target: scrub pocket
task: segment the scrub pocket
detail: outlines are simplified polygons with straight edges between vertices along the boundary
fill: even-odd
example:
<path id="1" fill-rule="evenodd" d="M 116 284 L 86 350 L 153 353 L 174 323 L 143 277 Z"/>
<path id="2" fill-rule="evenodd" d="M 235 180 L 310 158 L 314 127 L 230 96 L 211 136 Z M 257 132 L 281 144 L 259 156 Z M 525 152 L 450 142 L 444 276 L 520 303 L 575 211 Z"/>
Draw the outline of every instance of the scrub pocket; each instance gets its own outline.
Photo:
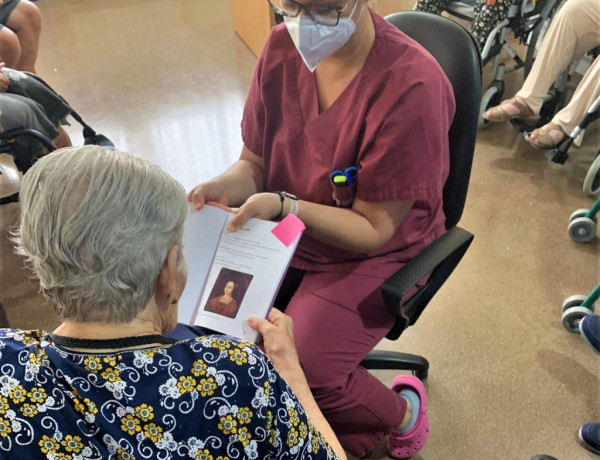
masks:
<path id="1" fill-rule="evenodd" d="M 356 183 L 349 185 L 341 186 L 343 187 L 336 186 L 332 183 L 331 185 L 333 190 L 332 197 L 333 201 L 335 202 L 336 206 L 344 208 L 350 208 L 354 200 L 356 192 Z"/>

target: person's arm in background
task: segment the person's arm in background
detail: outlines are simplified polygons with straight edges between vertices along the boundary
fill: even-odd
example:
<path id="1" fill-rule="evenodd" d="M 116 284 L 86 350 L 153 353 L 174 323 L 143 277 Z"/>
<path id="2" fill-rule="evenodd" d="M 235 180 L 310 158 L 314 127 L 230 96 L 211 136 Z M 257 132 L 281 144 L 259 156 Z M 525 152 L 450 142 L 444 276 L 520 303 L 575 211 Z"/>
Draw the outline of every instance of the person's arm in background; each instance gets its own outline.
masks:
<path id="1" fill-rule="evenodd" d="M 339 458 L 343 460 L 347 458 L 345 452 L 332 429 L 319 408 L 311 392 L 299 361 L 293 339 L 293 323 L 291 318 L 276 309 L 272 309 L 267 319 L 252 317 L 248 319 L 248 324 L 262 335 L 263 340 L 261 344 L 267 357 L 271 360 L 281 376 L 285 380 L 296 396 L 315 427 L 327 441 Z"/>
<path id="2" fill-rule="evenodd" d="M 200 209 L 209 201 L 215 202 L 225 206 L 238 206 L 244 203 L 250 196 L 263 191 L 263 160 L 259 157 L 251 152 L 244 146 L 239 159 L 226 171 L 222 174 L 206 182 L 201 183 L 192 189 L 188 194 L 187 199 L 194 205 L 196 209 Z"/>

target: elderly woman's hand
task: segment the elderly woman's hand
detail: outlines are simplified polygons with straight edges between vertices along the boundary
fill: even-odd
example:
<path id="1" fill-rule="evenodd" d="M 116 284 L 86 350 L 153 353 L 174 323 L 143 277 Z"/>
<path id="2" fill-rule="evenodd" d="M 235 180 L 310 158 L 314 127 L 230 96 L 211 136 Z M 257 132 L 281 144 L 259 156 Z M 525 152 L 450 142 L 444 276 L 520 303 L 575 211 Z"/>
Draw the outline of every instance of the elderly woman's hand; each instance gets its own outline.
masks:
<path id="1" fill-rule="evenodd" d="M 293 322 L 291 318 L 273 307 L 268 316 L 268 319 L 252 317 L 248 318 L 248 324 L 262 335 L 262 342 L 259 344 L 267 356 L 273 363 L 281 375 L 287 380 L 293 380 L 297 373 L 302 372 L 299 361 L 293 338 Z"/>
<path id="2" fill-rule="evenodd" d="M 231 232 L 238 230 L 245 222 L 251 218 L 257 218 L 265 220 L 273 220 L 281 215 L 282 208 L 282 202 L 278 194 L 266 192 L 267 193 L 258 193 L 250 196 L 240 208 L 234 211 L 236 215 L 230 222 L 227 228 Z M 287 203 L 283 203 L 285 205 L 290 205 Z"/>
<path id="3" fill-rule="evenodd" d="M 7 92 L 8 89 L 10 84 L 10 79 L 2 72 L 1 71 L 5 66 L 5 62 L 0 62 L 0 92 Z"/>

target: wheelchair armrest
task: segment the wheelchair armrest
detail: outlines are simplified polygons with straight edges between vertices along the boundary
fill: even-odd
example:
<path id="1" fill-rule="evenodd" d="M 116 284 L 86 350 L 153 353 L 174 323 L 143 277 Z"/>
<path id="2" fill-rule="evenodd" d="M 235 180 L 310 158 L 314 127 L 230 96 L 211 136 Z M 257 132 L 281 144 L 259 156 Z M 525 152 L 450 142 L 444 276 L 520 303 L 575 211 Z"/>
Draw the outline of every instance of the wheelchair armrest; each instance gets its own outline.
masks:
<path id="1" fill-rule="evenodd" d="M 404 327 L 414 324 L 429 301 L 451 274 L 472 242 L 474 235 L 458 227 L 454 227 L 434 241 L 388 279 L 382 286 L 382 294 L 387 305 L 392 308 L 396 315 L 405 319 Z M 402 304 L 402 300 L 409 291 L 413 287 L 429 273 L 431 274 L 425 285 L 407 301 Z"/>

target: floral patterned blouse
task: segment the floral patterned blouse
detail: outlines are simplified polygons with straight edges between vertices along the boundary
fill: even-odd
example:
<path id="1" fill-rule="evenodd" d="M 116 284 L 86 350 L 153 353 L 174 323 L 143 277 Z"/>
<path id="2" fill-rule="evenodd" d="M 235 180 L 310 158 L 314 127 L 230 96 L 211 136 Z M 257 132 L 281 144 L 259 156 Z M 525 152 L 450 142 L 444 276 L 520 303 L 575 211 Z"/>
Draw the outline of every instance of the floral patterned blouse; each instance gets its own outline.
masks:
<path id="1" fill-rule="evenodd" d="M 116 459 L 181 459 L 190 458 L 202 460 L 248 459 L 326 459 L 337 458 L 331 448 L 313 425 L 289 387 L 263 353 L 254 345 L 223 336 L 205 336 L 178 342 L 169 347 L 155 347 L 104 354 L 72 352 L 54 345 L 47 332 L 0 329 L 0 458 L 69 460 Z"/>

